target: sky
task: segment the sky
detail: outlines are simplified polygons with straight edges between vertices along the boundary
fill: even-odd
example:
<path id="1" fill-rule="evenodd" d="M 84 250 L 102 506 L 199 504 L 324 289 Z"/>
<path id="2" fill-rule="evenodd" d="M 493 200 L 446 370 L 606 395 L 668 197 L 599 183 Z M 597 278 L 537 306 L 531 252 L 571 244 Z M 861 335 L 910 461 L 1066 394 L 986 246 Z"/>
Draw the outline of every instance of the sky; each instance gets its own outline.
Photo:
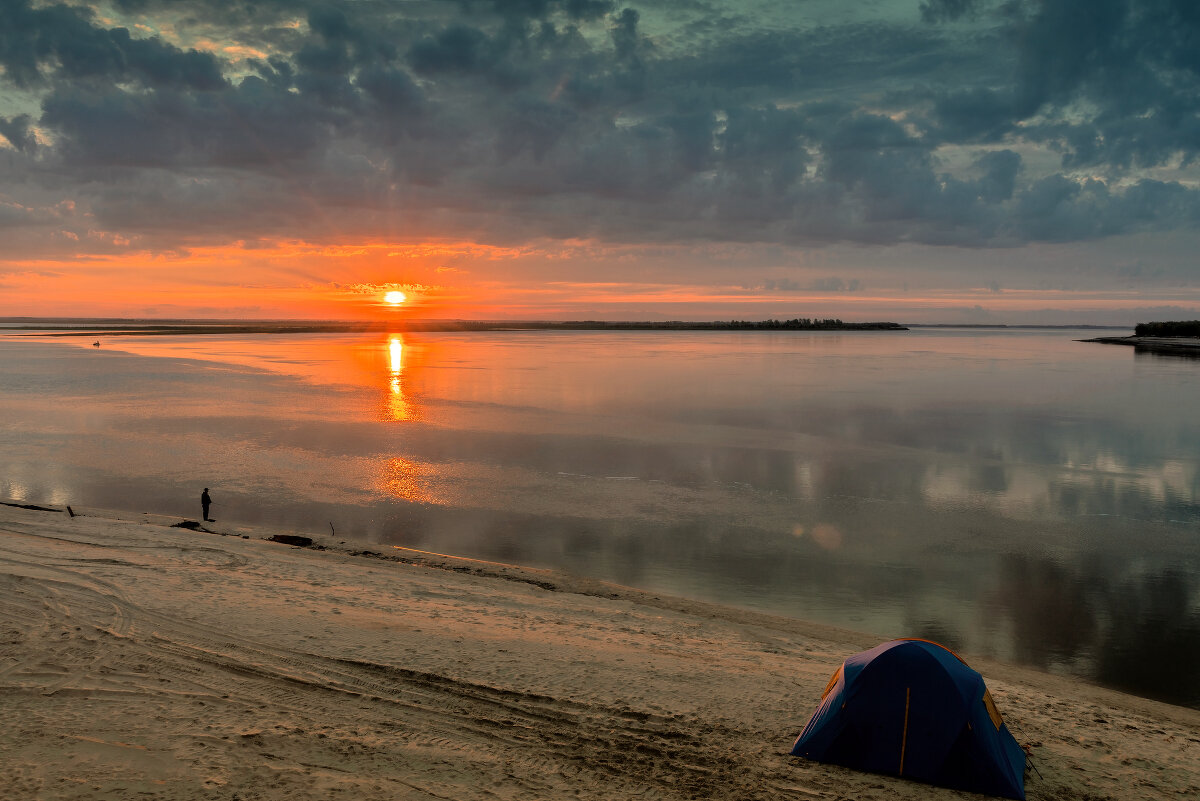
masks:
<path id="1" fill-rule="evenodd" d="M 110 0 L 103 2 L 0 0 L 0 316 L 304 319 L 531 319 L 694 320 L 823 317 L 920 323 L 1113 324 L 1200 317 L 1200 4 L 1192 0 L 369 0 Z M 403 305 L 384 301 L 388 291 L 404 292 Z"/>

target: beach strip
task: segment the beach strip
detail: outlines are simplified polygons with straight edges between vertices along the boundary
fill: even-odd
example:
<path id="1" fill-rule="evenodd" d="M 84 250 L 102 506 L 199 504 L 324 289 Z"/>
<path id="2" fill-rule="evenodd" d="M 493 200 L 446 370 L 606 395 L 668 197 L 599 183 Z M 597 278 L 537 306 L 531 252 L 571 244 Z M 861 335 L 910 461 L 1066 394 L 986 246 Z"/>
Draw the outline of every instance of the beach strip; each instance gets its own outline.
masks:
<path id="1" fill-rule="evenodd" d="M 926 799 L 978 797 L 787 756 L 831 675 L 846 656 L 876 644 L 879 638 L 795 620 L 648 593 L 556 572 L 326 537 L 302 548 L 269 540 L 274 532 L 222 525 L 171 527 L 178 519 L 90 510 L 52 511 L 0 505 L 0 713 L 0 784 L 13 799 L 481 799 L 780 798 Z M 1009 727 L 1037 765 L 1026 784 L 1029 799 L 1175 799 L 1200 796 L 1200 713 L 964 654 L 984 677 Z"/>

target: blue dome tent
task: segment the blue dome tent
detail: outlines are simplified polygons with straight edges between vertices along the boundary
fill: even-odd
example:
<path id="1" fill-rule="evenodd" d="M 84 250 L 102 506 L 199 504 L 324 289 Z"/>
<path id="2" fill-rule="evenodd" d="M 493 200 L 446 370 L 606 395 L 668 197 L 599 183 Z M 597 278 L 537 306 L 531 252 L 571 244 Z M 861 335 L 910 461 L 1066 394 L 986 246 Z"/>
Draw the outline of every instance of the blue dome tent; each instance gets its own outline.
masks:
<path id="1" fill-rule="evenodd" d="M 896 775 L 946 787 L 1023 800 L 1025 755 L 1005 725 L 980 675 L 945 647 L 925 640 L 892 640 L 846 659 L 827 685 L 820 704 L 794 745 L 790 754 L 865 771 Z"/>

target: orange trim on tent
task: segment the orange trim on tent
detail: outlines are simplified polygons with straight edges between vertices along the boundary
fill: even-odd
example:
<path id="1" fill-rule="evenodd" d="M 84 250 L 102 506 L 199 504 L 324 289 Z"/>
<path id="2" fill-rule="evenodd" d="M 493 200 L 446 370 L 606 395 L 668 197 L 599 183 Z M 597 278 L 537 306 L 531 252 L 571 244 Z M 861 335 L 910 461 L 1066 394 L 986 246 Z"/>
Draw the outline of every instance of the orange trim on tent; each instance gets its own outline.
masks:
<path id="1" fill-rule="evenodd" d="M 989 691 L 985 688 L 982 700 L 991 721 L 998 731 L 1003 723 L 1003 719 Z"/>
<path id="2" fill-rule="evenodd" d="M 839 668 L 835 671 L 822 694 L 821 699 L 823 700 L 833 690 L 842 674 L 843 667 L 839 665 Z"/>

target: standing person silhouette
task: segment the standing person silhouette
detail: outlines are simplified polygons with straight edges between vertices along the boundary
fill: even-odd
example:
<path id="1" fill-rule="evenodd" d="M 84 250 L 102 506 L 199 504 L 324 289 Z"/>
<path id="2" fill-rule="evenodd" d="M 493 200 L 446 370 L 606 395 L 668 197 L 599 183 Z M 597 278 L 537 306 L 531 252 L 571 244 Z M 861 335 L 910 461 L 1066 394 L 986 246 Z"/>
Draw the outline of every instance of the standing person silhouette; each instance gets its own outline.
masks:
<path id="1" fill-rule="evenodd" d="M 203 492 L 201 496 L 201 501 L 203 513 L 203 518 L 205 522 L 209 522 L 209 511 L 211 503 L 212 503 L 208 488 L 204 488 Z"/>

